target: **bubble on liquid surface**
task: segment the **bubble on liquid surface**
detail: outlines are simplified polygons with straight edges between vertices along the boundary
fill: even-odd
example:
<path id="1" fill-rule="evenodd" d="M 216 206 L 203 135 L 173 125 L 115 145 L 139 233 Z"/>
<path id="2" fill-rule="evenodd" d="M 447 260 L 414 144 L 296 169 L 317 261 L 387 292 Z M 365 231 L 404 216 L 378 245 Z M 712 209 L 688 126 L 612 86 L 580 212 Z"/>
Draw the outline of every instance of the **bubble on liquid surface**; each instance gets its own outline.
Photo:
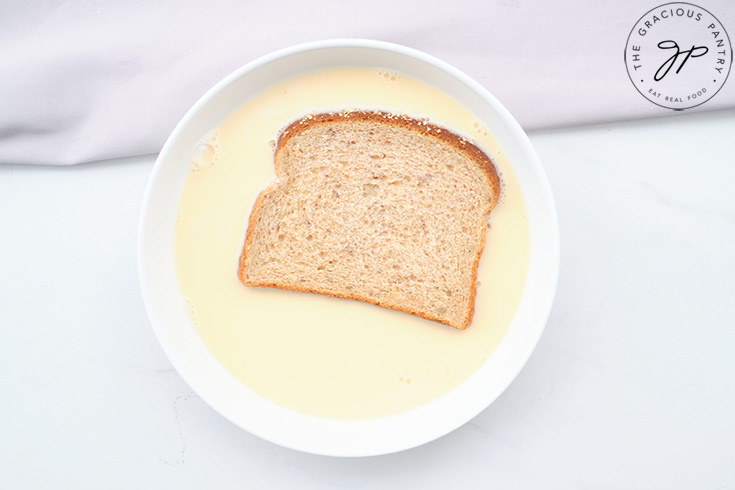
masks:
<path id="1" fill-rule="evenodd" d="M 393 71 L 378 71 L 378 75 L 382 77 L 385 81 L 390 82 L 395 82 L 401 79 L 401 75 Z"/>
<path id="2" fill-rule="evenodd" d="M 202 168 L 209 167 L 213 162 L 216 154 L 214 146 L 208 143 L 200 143 L 193 150 L 191 158 L 191 163 L 194 168 Z"/>
<path id="3" fill-rule="evenodd" d="M 489 134 L 487 128 L 480 122 L 476 120 L 474 120 L 472 125 L 476 132 L 484 136 L 488 136 Z"/>
<path id="4" fill-rule="evenodd" d="M 215 164 L 218 158 L 219 150 L 219 146 L 217 142 L 218 132 L 214 131 L 202 139 L 192 150 L 190 161 L 190 168 L 192 172 L 198 172 L 205 169 L 214 167 Z"/>
<path id="5" fill-rule="evenodd" d="M 502 172 L 498 172 L 498 175 L 500 179 L 500 190 L 498 200 L 498 204 L 504 204 L 506 201 L 506 196 L 507 194 L 505 181 L 502 176 Z"/>
<path id="6" fill-rule="evenodd" d="M 198 316 L 196 308 L 193 302 L 190 298 L 184 298 L 184 311 L 191 324 L 195 331 L 202 341 L 206 343 L 206 339 L 203 331 L 200 325 Z"/>

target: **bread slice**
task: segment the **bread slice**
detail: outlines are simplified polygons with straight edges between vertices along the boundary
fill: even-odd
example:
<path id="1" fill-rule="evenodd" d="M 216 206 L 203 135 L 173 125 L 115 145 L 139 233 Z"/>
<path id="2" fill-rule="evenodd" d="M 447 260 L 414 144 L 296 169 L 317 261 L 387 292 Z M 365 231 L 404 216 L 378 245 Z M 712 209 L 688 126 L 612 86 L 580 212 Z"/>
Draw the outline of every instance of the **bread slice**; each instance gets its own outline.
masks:
<path id="1" fill-rule="evenodd" d="M 246 285 L 310 292 L 363 301 L 408 313 L 462 330 L 471 324 L 474 308 L 477 266 L 483 250 L 489 215 L 497 201 L 500 189 L 498 175 L 489 157 L 467 140 L 427 122 L 389 113 L 356 111 L 308 116 L 290 125 L 280 136 L 273 156 L 278 180 L 259 195 L 252 211 L 239 264 L 239 279 Z"/>

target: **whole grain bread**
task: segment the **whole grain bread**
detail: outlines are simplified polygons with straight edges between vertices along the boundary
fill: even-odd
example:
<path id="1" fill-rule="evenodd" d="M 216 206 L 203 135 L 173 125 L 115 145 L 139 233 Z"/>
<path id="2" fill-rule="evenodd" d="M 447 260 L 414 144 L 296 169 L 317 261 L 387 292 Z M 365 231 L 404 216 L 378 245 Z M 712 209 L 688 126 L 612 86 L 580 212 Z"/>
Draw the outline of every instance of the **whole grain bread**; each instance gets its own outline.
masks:
<path id="1" fill-rule="evenodd" d="M 489 157 L 465 138 L 425 121 L 383 112 L 352 111 L 308 116 L 290 125 L 280 136 L 273 156 L 278 180 L 258 196 L 250 217 L 237 275 L 245 285 L 297 290 L 363 301 L 408 313 L 462 330 L 471 324 L 474 309 L 477 267 L 483 250 L 489 214 L 498 200 L 500 188 L 497 172 Z"/>

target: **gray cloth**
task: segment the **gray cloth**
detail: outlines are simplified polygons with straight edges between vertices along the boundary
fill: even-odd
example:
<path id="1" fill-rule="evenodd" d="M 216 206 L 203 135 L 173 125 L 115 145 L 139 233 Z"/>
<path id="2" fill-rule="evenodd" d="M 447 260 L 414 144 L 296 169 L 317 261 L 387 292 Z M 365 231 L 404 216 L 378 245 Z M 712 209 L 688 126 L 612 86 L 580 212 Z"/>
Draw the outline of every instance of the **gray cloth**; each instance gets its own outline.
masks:
<path id="1" fill-rule="evenodd" d="M 296 43 L 331 38 L 367 38 L 397 43 L 425 51 L 459 68 L 489 89 L 527 129 L 666 115 L 673 111 L 652 104 L 636 91 L 628 76 L 623 58 L 627 37 L 638 19 L 653 6 L 630 0 L 615 3 L 574 0 L 566 2 L 524 2 L 517 0 L 458 0 L 451 2 L 379 0 L 352 2 L 334 0 L 266 2 L 215 0 L 208 2 L 131 0 L 123 2 L 4 2 L 0 7 L 0 163 L 69 164 L 159 151 L 170 131 L 193 103 L 226 74 L 261 55 Z M 735 35 L 735 11 L 730 0 L 707 0 L 705 6 Z M 713 99 L 691 111 L 735 107 L 735 81 L 731 79 Z"/>

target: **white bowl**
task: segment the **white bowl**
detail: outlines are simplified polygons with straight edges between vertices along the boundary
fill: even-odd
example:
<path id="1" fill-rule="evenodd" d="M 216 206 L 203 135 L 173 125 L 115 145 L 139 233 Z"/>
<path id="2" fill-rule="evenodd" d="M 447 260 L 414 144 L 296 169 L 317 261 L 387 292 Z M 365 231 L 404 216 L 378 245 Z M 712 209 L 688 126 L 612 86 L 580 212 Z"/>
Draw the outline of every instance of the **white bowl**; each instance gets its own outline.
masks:
<path id="1" fill-rule="evenodd" d="M 138 263 L 142 294 L 149 317 L 161 345 L 177 371 L 201 398 L 226 418 L 251 433 L 283 446 L 312 453 L 339 456 L 360 456 L 384 454 L 411 448 L 433 440 L 463 425 L 492 403 L 515 378 L 531 354 L 545 326 L 556 289 L 559 261 L 558 225 L 552 195 L 540 162 L 525 133 L 511 115 L 487 90 L 463 73 L 444 62 L 416 50 L 388 43 L 364 40 L 332 40 L 299 45 L 270 54 L 248 64 L 228 76 L 205 94 L 186 114 L 166 142 L 155 164 L 144 199 L 139 225 Z M 525 199 L 530 232 L 530 250 L 527 280 L 517 312 L 502 342 L 478 370 L 458 387 L 431 403 L 397 415 L 369 420 L 335 420 L 310 416 L 281 407 L 259 396 L 233 377 L 211 354 L 185 318 L 173 258 L 173 240 L 178 200 L 187 174 L 189 153 L 199 139 L 254 94 L 280 80 L 306 72 L 343 66 L 363 66 L 394 70 L 437 87 L 468 108 L 482 121 L 502 149 L 515 172 Z"/>

